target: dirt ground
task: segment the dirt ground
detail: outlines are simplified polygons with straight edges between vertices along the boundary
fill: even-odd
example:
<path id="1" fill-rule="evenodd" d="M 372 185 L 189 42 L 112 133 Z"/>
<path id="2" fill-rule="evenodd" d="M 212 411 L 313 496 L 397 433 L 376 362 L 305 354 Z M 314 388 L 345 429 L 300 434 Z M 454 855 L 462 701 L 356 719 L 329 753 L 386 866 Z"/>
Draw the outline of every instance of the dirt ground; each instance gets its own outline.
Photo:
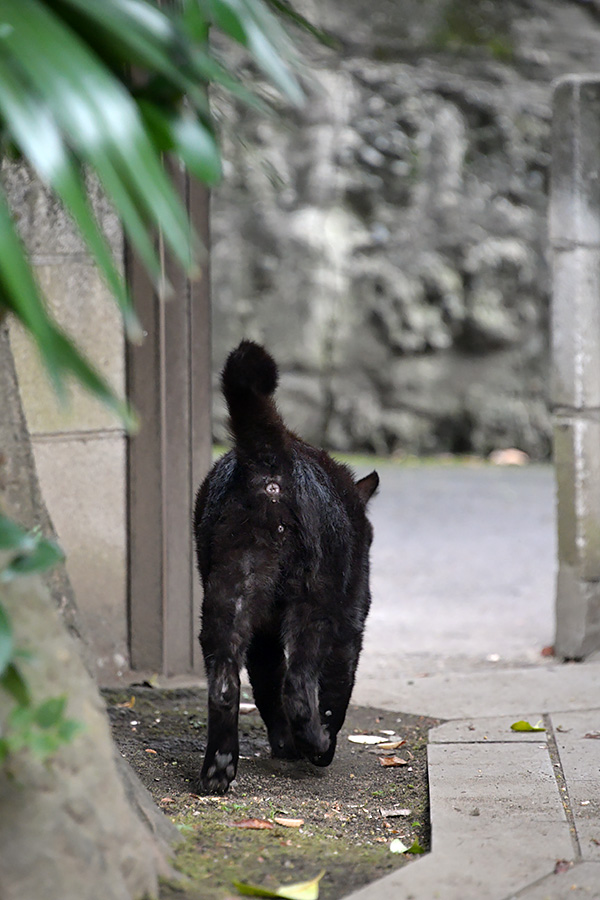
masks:
<path id="1" fill-rule="evenodd" d="M 414 854 L 390 852 L 391 841 L 398 837 L 409 848 L 415 841 L 426 851 L 429 847 L 429 823 L 426 754 L 427 733 L 437 720 L 350 706 L 335 758 L 329 769 L 317 769 L 307 762 L 271 760 L 265 729 L 256 710 L 240 714 L 240 762 L 236 781 L 225 797 L 203 797 L 190 793 L 190 783 L 200 768 L 206 739 L 206 692 L 198 689 L 160 691 L 148 686 L 133 686 L 127 691 L 105 691 L 105 697 L 116 742 L 154 798 L 185 836 L 177 853 L 176 867 L 188 877 L 179 883 L 162 885 L 161 900 L 223 900 L 237 895 L 232 883 L 235 879 L 276 889 L 278 885 L 312 879 L 324 868 L 320 889 L 321 900 L 334 900 L 416 858 Z M 348 735 L 374 734 L 391 744 L 403 743 L 394 749 L 383 750 L 368 744 L 351 742 Z M 395 766 L 382 765 L 379 758 L 392 755 L 403 762 Z"/>

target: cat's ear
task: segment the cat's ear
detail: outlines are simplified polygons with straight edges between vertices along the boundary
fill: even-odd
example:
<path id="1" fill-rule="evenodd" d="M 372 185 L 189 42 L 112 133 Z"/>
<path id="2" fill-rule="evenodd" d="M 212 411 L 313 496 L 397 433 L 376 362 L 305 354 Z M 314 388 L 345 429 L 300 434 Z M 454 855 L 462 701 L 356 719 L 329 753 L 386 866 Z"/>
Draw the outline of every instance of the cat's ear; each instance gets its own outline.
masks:
<path id="1" fill-rule="evenodd" d="M 366 505 L 377 489 L 379 485 L 379 477 L 376 471 L 373 471 L 372 473 L 357 481 L 355 485 L 363 503 Z"/>

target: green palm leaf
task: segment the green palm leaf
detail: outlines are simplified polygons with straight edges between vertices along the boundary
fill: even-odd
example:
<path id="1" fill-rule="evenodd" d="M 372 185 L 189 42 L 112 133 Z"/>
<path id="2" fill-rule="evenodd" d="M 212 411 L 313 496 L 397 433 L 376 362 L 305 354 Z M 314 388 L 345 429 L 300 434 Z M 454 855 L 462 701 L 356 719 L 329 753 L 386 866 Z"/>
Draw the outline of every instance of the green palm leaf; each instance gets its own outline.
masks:
<path id="1" fill-rule="evenodd" d="M 8 66 L 5 59 L 0 55 L 0 111 L 15 143 L 40 176 L 57 194 L 73 217 L 89 249 L 96 261 L 121 309 L 128 337 L 136 341 L 141 335 L 141 330 L 122 277 L 115 265 L 109 248 L 91 210 L 80 171 L 67 148 L 52 116 L 46 107 L 25 91 L 15 69 Z"/>
<path id="2" fill-rule="evenodd" d="M 5 198 L 0 194 L 0 285 L 0 304 L 11 310 L 29 332 L 35 341 L 59 396 L 64 397 L 66 393 L 65 375 L 70 374 L 117 414 L 131 430 L 136 428 L 136 419 L 127 405 L 118 399 L 108 384 L 85 359 L 70 340 L 61 331 L 48 314 L 25 255 L 24 249 L 16 233 Z"/>
<path id="3" fill-rule="evenodd" d="M 177 154 L 187 169 L 205 184 L 217 183 L 222 169 L 207 97 L 207 86 L 216 81 L 242 101 L 264 107 L 263 102 L 213 56 L 207 37 L 209 26 L 220 28 L 229 38 L 243 45 L 291 102 L 298 103 L 302 94 L 289 65 L 292 59 L 284 32 L 262 0 L 183 0 L 161 8 L 152 0 L 4 0 L 0 5 L 0 137 L 14 145 L 70 213 L 122 312 L 128 337 L 139 338 L 142 332 L 120 272 L 86 195 L 84 171 L 94 171 L 121 219 L 125 233 L 159 290 L 166 291 L 155 238 L 160 230 L 166 245 L 192 278 L 199 272 L 196 259 L 200 247 L 185 210 L 162 166 L 163 152 Z M 132 424 L 131 413 L 58 327 L 47 312 L 12 221 L 5 199 L 0 195 L 0 305 L 11 309 L 33 336 L 58 393 L 65 393 L 66 376 L 73 376 Z"/>
<path id="4" fill-rule="evenodd" d="M 171 250 L 187 271 L 192 272 L 194 242 L 187 217 L 162 167 L 158 156 L 143 126 L 136 104 L 126 90 L 106 69 L 75 34 L 48 11 L 39 0 L 21 0 L 17 3 L 5 4 L 2 13 L 5 25 L 4 48 L 12 57 L 12 66 L 21 66 L 33 86 L 51 110 L 76 152 L 103 176 L 103 168 L 107 160 L 124 189 L 151 221 L 159 223 Z"/>

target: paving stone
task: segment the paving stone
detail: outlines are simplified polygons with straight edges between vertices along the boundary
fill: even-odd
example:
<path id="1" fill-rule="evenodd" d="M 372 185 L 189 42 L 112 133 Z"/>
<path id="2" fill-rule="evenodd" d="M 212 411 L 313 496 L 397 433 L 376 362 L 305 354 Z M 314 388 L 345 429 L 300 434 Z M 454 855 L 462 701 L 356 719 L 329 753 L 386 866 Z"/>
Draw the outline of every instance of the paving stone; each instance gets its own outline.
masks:
<path id="1" fill-rule="evenodd" d="M 600 709 L 590 711 L 553 714 L 551 718 L 567 787 L 583 858 L 600 862 Z M 598 734 L 599 738 L 587 738 L 588 734 Z M 598 884 L 600 889 L 600 878 Z"/>
<path id="2" fill-rule="evenodd" d="M 545 744 L 532 744 L 520 743 L 459 745 L 445 744 L 429 745 L 428 753 L 433 852 L 438 845 L 456 845 L 458 835 L 471 835 L 477 839 L 499 823 L 504 830 L 512 832 L 525 826 L 531 830 L 532 823 L 567 826 L 566 817 L 559 795 L 552 764 Z"/>
<path id="3" fill-rule="evenodd" d="M 563 900 L 567 898 L 577 900 L 600 900 L 600 863 L 582 862 L 563 872 L 549 875 L 539 883 L 518 894 L 518 900 Z"/>
<path id="4" fill-rule="evenodd" d="M 512 715 L 507 717 L 481 718 L 472 718 L 448 722 L 431 730 L 429 734 L 429 743 L 459 743 L 498 742 L 507 743 L 522 742 L 539 744 L 546 741 L 546 732 L 516 732 L 511 729 L 511 725 L 518 720 Z M 526 721 L 535 726 L 543 720 L 541 714 L 537 713 L 527 717 Z"/>

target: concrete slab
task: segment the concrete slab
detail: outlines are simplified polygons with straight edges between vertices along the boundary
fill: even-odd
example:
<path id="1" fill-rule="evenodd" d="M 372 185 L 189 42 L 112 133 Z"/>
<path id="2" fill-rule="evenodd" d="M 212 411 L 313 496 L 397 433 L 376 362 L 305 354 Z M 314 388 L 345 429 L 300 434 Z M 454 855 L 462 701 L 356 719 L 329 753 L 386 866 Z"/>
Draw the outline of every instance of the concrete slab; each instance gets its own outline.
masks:
<path id="1" fill-rule="evenodd" d="M 573 859 L 575 855 L 568 822 L 559 795 L 551 761 L 545 745 L 506 742 L 502 744 L 432 744 L 429 749 L 432 825 L 432 851 L 430 855 L 351 895 L 351 900 L 445 900 L 505 900 L 551 873 L 559 859 Z"/>
<path id="2" fill-rule="evenodd" d="M 507 743 L 522 742 L 539 744 L 546 741 L 547 732 L 516 732 L 511 729 L 512 724 L 517 721 L 513 716 L 508 717 L 454 720 L 432 729 L 429 733 L 429 743 L 459 743 L 498 742 Z M 531 716 L 528 720 L 532 726 L 537 726 L 543 717 L 539 713 Z"/>
<path id="3" fill-rule="evenodd" d="M 401 671 L 401 659 L 397 659 L 397 670 L 389 669 L 385 678 L 372 678 L 360 669 L 352 700 L 358 704 L 420 715 L 427 715 L 444 719 L 460 719 L 472 717 L 509 716 L 530 719 L 540 712 L 584 710 L 597 707 L 600 694 L 600 662 L 587 663 L 447 674 L 405 679 Z"/>
<path id="4" fill-rule="evenodd" d="M 567 898 L 577 900 L 600 900 L 600 863 L 582 862 L 563 872 L 549 875 L 539 883 L 527 889 L 519 894 L 519 900 L 563 900 Z"/>
<path id="5" fill-rule="evenodd" d="M 573 814 L 583 859 L 600 861 L 600 708 L 591 711 L 570 713 L 552 714 L 551 719 Z M 596 734 L 598 738 L 585 737 Z"/>
<path id="6" fill-rule="evenodd" d="M 559 833 L 569 835 L 569 829 L 546 745 L 518 743 L 492 744 L 479 743 L 471 745 L 433 744 L 428 749 L 433 853 L 444 847 L 456 847 L 472 838 L 477 841 L 501 828 L 501 835 L 524 826 L 537 831 L 537 825 L 559 826 Z M 532 857 L 536 855 L 535 837 L 526 839 Z"/>

